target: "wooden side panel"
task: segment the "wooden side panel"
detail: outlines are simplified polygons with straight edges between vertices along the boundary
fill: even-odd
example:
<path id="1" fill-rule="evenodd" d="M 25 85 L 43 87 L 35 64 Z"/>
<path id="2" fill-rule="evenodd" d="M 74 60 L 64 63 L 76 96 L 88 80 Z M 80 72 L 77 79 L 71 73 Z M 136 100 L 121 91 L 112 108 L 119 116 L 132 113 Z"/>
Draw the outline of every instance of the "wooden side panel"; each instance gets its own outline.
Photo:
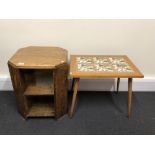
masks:
<path id="1" fill-rule="evenodd" d="M 56 116 L 54 117 L 58 118 L 62 116 L 67 113 L 68 97 L 68 65 L 66 64 L 64 64 L 59 66 L 55 69 L 54 74 L 54 85 L 55 89 L 54 87 L 55 95 L 55 104 Z"/>
<path id="2" fill-rule="evenodd" d="M 11 66 L 12 65 L 8 64 L 9 69 L 12 82 L 13 87 L 14 89 L 14 93 L 16 97 L 18 110 L 22 115 L 22 116 L 26 118 L 26 115 L 28 111 L 28 106 L 27 106 L 25 97 L 23 96 L 25 89 L 25 87 L 22 75 L 19 69 L 16 68 Z"/>

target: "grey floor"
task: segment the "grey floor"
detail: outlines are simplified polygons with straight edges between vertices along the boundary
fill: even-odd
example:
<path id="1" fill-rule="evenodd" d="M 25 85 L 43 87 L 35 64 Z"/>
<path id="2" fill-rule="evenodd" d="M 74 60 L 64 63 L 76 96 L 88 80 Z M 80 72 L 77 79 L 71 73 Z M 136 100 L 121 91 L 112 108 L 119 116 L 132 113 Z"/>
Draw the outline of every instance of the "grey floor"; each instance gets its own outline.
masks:
<path id="1" fill-rule="evenodd" d="M 121 92 L 118 94 L 107 92 L 79 92 L 78 97 L 77 103 L 76 112 L 73 118 L 71 119 L 66 115 L 60 119 L 56 120 L 49 118 L 31 118 L 25 121 L 17 111 L 16 108 L 16 101 L 13 92 L 0 92 L 0 134 L 11 135 L 25 135 L 29 134 L 32 135 L 36 134 L 47 135 L 65 135 L 82 134 L 91 135 L 95 135 L 99 134 L 104 135 L 110 135 L 139 134 L 137 135 L 146 134 L 155 134 L 155 92 L 139 92 L 133 93 L 133 111 L 132 118 L 128 121 L 127 114 L 127 92 Z M 69 93 L 69 103 L 71 98 L 71 93 Z"/>

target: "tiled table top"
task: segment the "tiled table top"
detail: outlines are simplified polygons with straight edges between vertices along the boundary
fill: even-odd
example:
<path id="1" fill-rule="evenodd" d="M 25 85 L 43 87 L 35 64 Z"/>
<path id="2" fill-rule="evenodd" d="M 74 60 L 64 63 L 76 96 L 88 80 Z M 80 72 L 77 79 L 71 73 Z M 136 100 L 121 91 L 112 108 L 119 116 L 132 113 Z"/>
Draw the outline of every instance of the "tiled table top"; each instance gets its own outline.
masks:
<path id="1" fill-rule="evenodd" d="M 121 55 L 71 55 L 70 74 L 73 77 L 135 77 L 142 78 L 143 76 L 143 75 L 138 69 L 131 61 L 127 56 Z"/>

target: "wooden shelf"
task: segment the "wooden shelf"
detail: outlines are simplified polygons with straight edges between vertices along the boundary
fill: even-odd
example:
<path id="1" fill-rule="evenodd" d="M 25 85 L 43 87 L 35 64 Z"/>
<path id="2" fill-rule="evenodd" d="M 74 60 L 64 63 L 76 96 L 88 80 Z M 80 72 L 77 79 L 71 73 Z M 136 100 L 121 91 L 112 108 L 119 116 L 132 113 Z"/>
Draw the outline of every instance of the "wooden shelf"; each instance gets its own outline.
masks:
<path id="1" fill-rule="evenodd" d="M 34 86 L 30 85 L 32 86 L 28 86 L 24 93 L 25 96 L 38 96 L 36 95 L 40 96 L 39 95 L 41 96 L 54 95 L 54 87 L 53 86 L 49 87 L 41 86 Z"/>
<path id="2" fill-rule="evenodd" d="M 68 85 L 67 80 L 68 74 L 67 55 L 67 51 L 64 49 L 56 47 L 25 47 L 27 48 L 22 48 L 18 50 L 16 54 L 8 61 L 8 64 L 12 82 L 14 87 L 14 91 L 16 95 L 17 99 L 17 104 L 19 108 L 19 112 L 21 113 L 24 118 L 31 117 L 50 117 L 59 118 L 64 115 L 67 111 L 67 97 Z"/>
<path id="3" fill-rule="evenodd" d="M 27 117 L 54 117 L 55 116 L 55 112 L 54 108 L 51 103 L 35 103 L 33 104 L 32 104 L 27 115 Z"/>

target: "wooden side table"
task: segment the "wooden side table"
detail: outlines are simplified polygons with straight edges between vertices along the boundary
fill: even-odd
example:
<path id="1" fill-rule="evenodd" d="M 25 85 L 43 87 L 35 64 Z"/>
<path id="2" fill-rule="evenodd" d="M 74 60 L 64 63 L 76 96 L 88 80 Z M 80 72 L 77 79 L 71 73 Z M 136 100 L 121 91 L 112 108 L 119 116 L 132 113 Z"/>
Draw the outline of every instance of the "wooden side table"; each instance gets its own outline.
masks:
<path id="1" fill-rule="evenodd" d="M 19 111 L 24 118 L 31 117 L 53 117 L 58 118 L 62 116 L 67 113 L 67 104 L 68 82 L 68 67 L 67 62 L 67 51 L 61 48 L 55 47 L 27 47 L 18 50 L 16 54 L 8 61 L 8 64 L 12 81 L 13 86 L 15 95 L 17 100 L 17 106 Z"/>
<path id="2" fill-rule="evenodd" d="M 127 56 L 123 55 L 71 55 L 70 71 L 70 75 L 73 79 L 73 95 L 72 100 L 70 113 L 70 117 L 72 117 L 74 113 L 75 105 L 76 98 L 79 84 L 80 78 L 117 78 L 117 93 L 119 89 L 120 78 L 128 78 L 128 115 L 129 119 L 131 117 L 132 101 L 132 79 L 135 78 L 143 78 L 144 76 L 138 69 L 131 61 Z"/>

